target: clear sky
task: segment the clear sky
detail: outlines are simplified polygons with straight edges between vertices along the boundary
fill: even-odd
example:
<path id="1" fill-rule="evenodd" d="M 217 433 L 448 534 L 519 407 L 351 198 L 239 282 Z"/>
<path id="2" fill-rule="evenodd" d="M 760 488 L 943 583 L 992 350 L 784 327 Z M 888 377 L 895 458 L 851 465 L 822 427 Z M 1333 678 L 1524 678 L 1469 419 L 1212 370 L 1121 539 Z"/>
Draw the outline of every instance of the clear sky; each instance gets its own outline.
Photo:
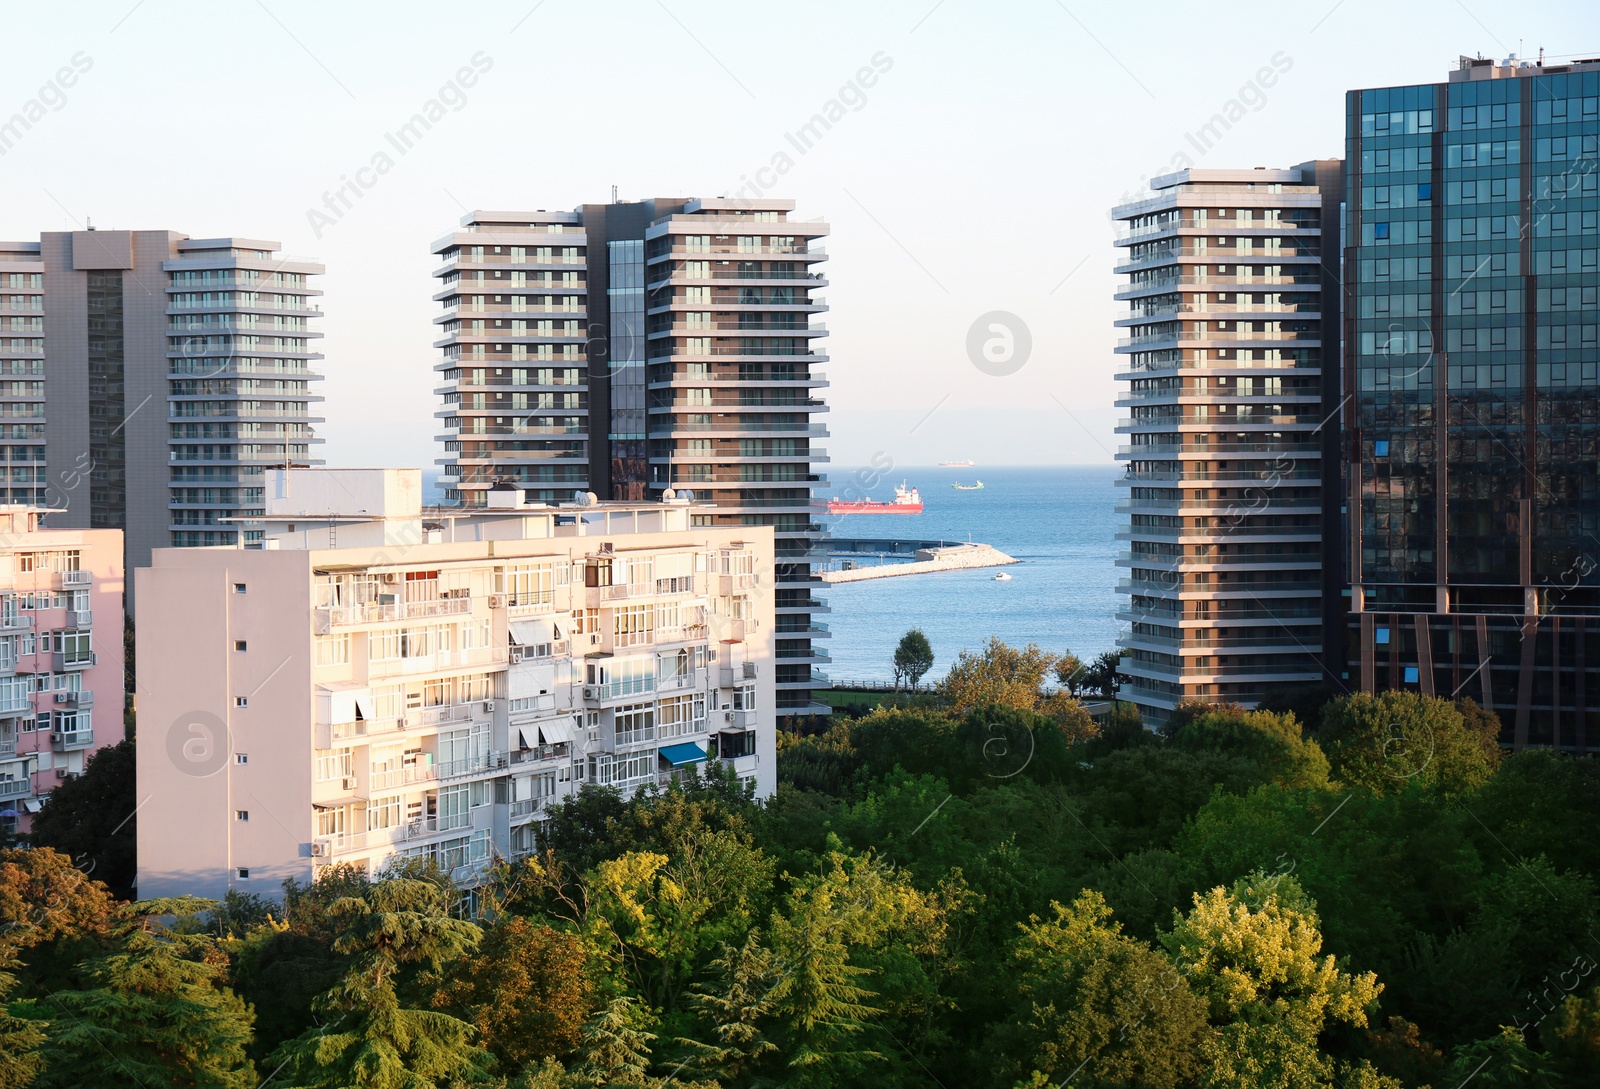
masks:
<path id="1" fill-rule="evenodd" d="M 1111 206 L 1184 153 L 1201 166 L 1283 165 L 1341 154 L 1345 89 L 1443 80 L 1460 53 L 1600 56 L 1600 4 L 1575 2 L 1318 0 L 1306 4 L 932 0 L 787 4 L 665 0 L 378 3 L 124 1 L 10 5 L 5 14 L 6 65 L 0 68 L 0 123 L 38 99 L 44 114 L 0 156 L 0 239 L 83 226 L 270 238 L 325 263 L 325 454 L 330 464 L 423 464 L 436 459 L 431 245 L 469 209 L 566 208 L 619 196 L 750 194 L 794 198 L 798 216 L 830 220 L 827 303 L 833 475 L 841 479 L 882 451 L 903 466 L 965 456 L 986 464 L 1108 462 L 1115 447 Z M 978 317 L 998 310 L 1025 322 L 1032 347 L 1024 365 L 974 364 L 967 337 Z M 436 98 L 443 116 L 404 154 L 387 138 Z M 835 121 L 819 139 L 789 139 L 832 102 Z M 1190 140 L 1220 111 L 1238 118 L 1215 142 Z M 360 195 L 334 217 L 324 199 L 342 186 Z"/>

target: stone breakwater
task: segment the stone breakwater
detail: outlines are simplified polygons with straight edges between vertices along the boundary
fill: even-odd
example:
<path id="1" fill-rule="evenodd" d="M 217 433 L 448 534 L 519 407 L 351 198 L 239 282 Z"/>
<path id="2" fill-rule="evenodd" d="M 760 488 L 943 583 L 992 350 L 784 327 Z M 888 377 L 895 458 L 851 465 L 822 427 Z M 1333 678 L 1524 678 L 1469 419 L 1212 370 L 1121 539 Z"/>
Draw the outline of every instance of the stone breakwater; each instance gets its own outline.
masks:
<path id="1" fill-rule="evenodd" d="M 827 570 L 819 573 L 823 582 L 833 584 L 860 581 L 871 579 L 955 570 L 984 568 L 1013 564 L 1020 561 L 988 545 L 972 543 L 916 550 L 916 560 L 909 562 L 885 562 L 836 570 Z"/>

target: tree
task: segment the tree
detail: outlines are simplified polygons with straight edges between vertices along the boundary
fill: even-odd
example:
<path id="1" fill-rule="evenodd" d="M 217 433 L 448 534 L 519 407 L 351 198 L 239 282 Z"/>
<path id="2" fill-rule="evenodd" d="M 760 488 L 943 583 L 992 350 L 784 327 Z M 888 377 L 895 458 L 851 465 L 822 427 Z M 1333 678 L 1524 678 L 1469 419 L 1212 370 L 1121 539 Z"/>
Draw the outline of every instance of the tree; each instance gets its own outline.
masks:
<path id="1" fill-rule="evenodd" d="M 245 1051 L 252 1038 L 253 1013 L 225 984 L 214 939 L 168 929 L 156 920 L 167 915 L 192 916 L 211 907 L 210 901 L 177 900 L 140 903 L 123 909 L 116 952 L 83 964 L 79 972 L 86 989 L 59 991 L 35 1005 L 52 1020 L 42 1052 L 45 1068 L 35 1084 L 41 1089 L 67 1089 L 87 1085 L 190 1085 L 229 1089 L 254 1089 L 258 1079 Z"/>
<path id="2" fill-rule="evenodd" d="M 1180 748 L 1192 751 L 1208 751 L 1240 756 L 1260 766 L 1269 780 L 1288 787 L 1327 785 L 1329 770 L 1328 759 L 1317 744 L 1303 737 L 1300 724 L 1292 713 L 1278 714 L 1270 712 L 1218 708 L 1196 716 L 1175 735 L 1174 743 Z"/>
<path id="3" fill-rule="evenodd" d="M 15 967 L 15 962 L 0 954 L 0 999 L 0 1086 L 28 1086 L 43 1068 L 43 1061 L 40 1050 L 45 1040 L 45 1032 L 48 1022 L 15 1016 L 9 1008 L 10 997 L 17 984 L 16 977 L 7 970 Z"/>
<path id="4" fill-rule="evenodd" d="M 1194 897 L 1194 908 L 1160 939 L 1196 992 L 1208 1002 L 1212 1030 L 1202 1043 L 1203 1072 L 1199 1084 L 1216 1089 L 1285 1089 L 1330 1084 L 1338 1067 L 1319 1047 L 1320 1035 L 1338 1023 L 1364 1029 L 1382 988 L 1373 974 L 1351 975 L 1341 970 L 1332 955 L 1321 955 L 1322 939 L 1315 906 L 1293 877 L 1256 872 L 1225 891 L 1221 886 Z"/>
<path id="5" fill-rule="evenodd" d="M 772 1064 L 768 1057 L 779 1050 L 761 1027 L 772 1016 L 771 992 L 781 970 L 772 952 L 760 944 L 760 935 L 752 930 L 738 948 L 726 945 L 709 965 L 716 982 L 697 985 L 688 998 L 703 1036 L 710 1040 L 680 1037 L 676 1042 L 690 1051 L 686 1063 L 696 1073 L 721 1083 L 737 1082 Z"/>
<path id="6" fill-rule="evenodd" d="M 894 653 L 893 664 L 897 688 L 903 679 L 909 688 L 914 689 L 922 676 L 930 670 L 934 663 L 934 652 L 924 633 L 918 628 L 912 628 L 901 639 Z"/>
<path id="7" fill-rule="evenodd" d="M 341 982 L 318 999 L 316 1009 L 327 1021 L 282 1045 L 268 1061 L 280 1084 L 297 1089 L 344 1089 L 348 1087 L 423 1089 L 446 1079 L 467 1077 L 480 1067 L 485 1054 L 473 1046 L 474 1026 L 446 1013 L 420 1008 L 416 974 L 423 969 L 438 973 L 445 962 L 465 957 L 476 948 L 482 933 L 476 925 L 450 916 L 454 891 L 446 885 L 407 876 L 378 881 L 359 897 L 345 897 L 331 904 L 328 915 L 342 926 L 333 950 L 352 959 Z"/>
<path id="8" fill-rule="evenodd" d="M 1511 1026 L 1502 1026 L 1497 1034 L 1456 1048 L 1453 1053 L 1454 1061 L 1446 1084 L 1463 1086 L 1470 1080 L 1480 1081 L 1487 1089 L 1558 1089 L 1565 1084 L 1558 1071 L 1556 1063 L 1549 1055 L 1532 1050 L 1517 1029 Z M 1592 1075 L 1592 1069 L 1584 1072 Z"/>
<path id="9" fill-rule="evenodd" d="M 1067 651 L 1054 663 L 1053 670 L 1060 686 L 1071 695 L 1077 696 L 1083 688 L 1085 665 L 1073 652 Z"/>
<path id="10" fill-rule="evenodd" d="M 1049 920 L 1031 915 L 1012 951 L 1016 1000 L 1009 1020 L 994 1034 L 991 1047 L 997 1086 L 1008 1086 L 1031 1071 L 1045 1074 L 1053 1085 L 1083 1069 L 1093 1083 L 1168 1089 L 1185 1084 L 1197 1068 L 1200 1037 L 1208 1030 L 1206 1005 L 1165 958 L 1144 942 L 1124 936 L 1100 893 L 1084 890 L 1069 908 L 1053 901 Z"/>
<path id="11" fill-rule="evenodd" d="M 0 850 L 0 965 L 8 964 L 25 952 L 26 970 L 22 973 L 25 994 L 43 994 L 72 985 L 75 964 L 100 952 L 111 930 L 113 900 L 105 886 L 74 866 L 68 856 L 50 848 Z"/>
<path id="12" fill-rule="evenodd" d="M 502 915 L 486 932 L 475 954 L 454 963 L 449 981 L 435 995 L 434 1005 L 450 1010 L 477 1028 L 482 1044 L 512 1069 L 545 1057 L 563 1057 L 576 1051 L 583 1040 L 584 1024 L 595 1006 L 594 987 L 586 974 L 587 950 L 580 937 L 513 915 Z"/>
<path id="13" fill-rule="evenodd" d="M 1460 710 L 1449 701 L 1412 692 L 1393 690 L 1377 694 L 1359 693 L 1338 699 L 1324 707 L 1319 737 L 1337 780 L 1378 793 L 1398 791 L 1410 783 L 1434 789 L 1448 796 L 1474 791 L 1488 782 L 1502 758 L 1495 738 L 1488 736 L 1481 724 L 1468 725 Z"/>
<path id="14" fill-rule="evenodd" d="M 1120 670 L 1121 651 L 1103 651 L 1084 672 L 1084 687 L 1098 691 L 1103 699 L 1114 699 L 1120 687 Z"/>
<path id="15" fill-rule="evenodd" d="M 131 899 L 136 878 L 136 797 L 134 740 L 127 739 L 96 751 L 88 759 L 82 775 L 57 784 L 40 812 L 35 816 L 30 839 L 33 845 L 51 847 L 70 856 L 75 864 L 105 883 L 118 898 Z"/>
<path id="16" fill-rule="evenodd" d="M 1003 706 L 1032 710 L 1038 702 L 1044 677 L 1053 664 L 1054 658 L 1030 642 L 1024 649 L 1013 648 L 992 635 L 977 654 L 962 650 L 940 686 L 940 691 L 954 713 L 959 714 L 989 706 Z"/>

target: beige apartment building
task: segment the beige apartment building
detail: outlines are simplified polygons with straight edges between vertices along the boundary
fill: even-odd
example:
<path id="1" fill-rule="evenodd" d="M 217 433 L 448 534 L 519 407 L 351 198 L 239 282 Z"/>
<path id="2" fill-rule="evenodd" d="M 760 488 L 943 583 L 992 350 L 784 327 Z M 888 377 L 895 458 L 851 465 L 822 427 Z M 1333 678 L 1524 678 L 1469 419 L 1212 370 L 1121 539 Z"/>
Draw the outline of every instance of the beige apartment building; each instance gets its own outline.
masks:
<path id="1" fill-rule="evenodd" d="M 1149 193 L 1112 211 L 1121 226 L 1117 272 L 1128 277 L 1115 296 L 1128 305 L 1119 320 L 1123 418 L 1117 429 L 1128 437 L 1117 458 L 1125 464 L 1121 566 L 1126 569 L 1121 697 L 1138 705 L 1149 724 L 1159 724 L 1185 699 L 1254 705 L 1271 687 L 1322 682 L 1324 648 L 1343 639 L 1338 554 L 1338 216 L 1342 163 L 1324 160 L 1287 169 L 1189 169 L 1151 179 Z M 1324 590 L 1324 570 L 1335 580 L 1332 595 Z M 1324 467 L 1331 467 L 1334 485 L 1324 488 Z"/>
<path id="2" fill-rule="evenodd" d="M 768 796 L 775 790 L 772 528 L 696 525 L 701 507 L 668 491 L 655 501 L 528 504 L 517 487 L 493 489 L 478 509 L 423 510 L 419 470 L 296 470 L 268 472 L 260 546 L 157 550 L 152 567 L 138 572 L 142 741 L 139 754 L 139 895 L 221 894 L 232 888 L 275 895 L 283 879 L 311 880 L 325 866 L 346 862 L 375 873 L 394 858 L 430 858 L 467 887 L 495 860 L 529 854 L 548 807 L 588 784 L 615 786 L 627 795 L 718 762 Z"/>
<path id="3" fill-rule="evenodd" d="M 80 774 L 93 751 L 123 739 L 123 535 L 119 530 L 41 529 L 40 518 L 51 513 L 20 505 L 0 506 L 0 829 L 26 833 L 55 785 Z"/>

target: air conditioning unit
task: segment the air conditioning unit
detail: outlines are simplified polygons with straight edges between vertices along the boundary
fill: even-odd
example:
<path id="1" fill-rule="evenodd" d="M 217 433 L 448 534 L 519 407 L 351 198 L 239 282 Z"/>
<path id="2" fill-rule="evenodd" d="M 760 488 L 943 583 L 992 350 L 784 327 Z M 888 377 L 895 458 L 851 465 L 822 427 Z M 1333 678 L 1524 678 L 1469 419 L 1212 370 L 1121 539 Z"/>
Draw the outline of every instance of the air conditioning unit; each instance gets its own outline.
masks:
<path id="1" fill-rule="evenodd" d="M 311 853 L 313 857 L 326 857 L 331 855 L 332 851 L 332 844 L 331 840 L 323 839 L 314 840 L 311 846 Z"/>
<path id="2" fill-rule="evenodd" d="M 724 713 L 724 721 L 728 724 L 733 724 L 735 720 L 735 712 L 732 710 L 726 710 Z"/>
<path id="3" fill-rule="evenodd" d="M 582 688 L 582 698 L 586 700 L 598 700 L 600 697 L 600 688 L 591 686 Z"/>
<path id="4" fill-rule="evenodd" d="M 52 731 L 51 736 L 51 741 L 54 743 L 60 743 L 63 738 L 63 734 L 59 731 Z"/>
<path id="5" fill-rule="evenodd" d="M 71 696 L 71 694 L 67 692 L 59 692 L 54 694 L 54 702 L 58 704 L 69 703 Z"/>
<path id="6" fill-rule="evenodd" d="M 591 646 L 598 646 L 601 642 L 601 638 L 600 634 L 596 633 L 589 636 Z"/>
<path id="7" fill-rule="evenodd" d="M 68 770 L 65 768 L 55 768 L 55 775 L 57 779 L 66 779 L 68 776 Z"/>
<path id="8" fill-rule="evenodd" d="M 482 710 L 486 713 L 492 713 L 495 709 L 495 701 L 491 700 L 483 701 Z"/>
<path id="9" fill-rule="evenodd" d="M 357 781 L 356 777 L 344 777 L 341 781 L 342 789 L 349 790 L 353 790 L 357 788 Z"/>
<path id="10" fill-rule="evenodd" d="M 392 572 L 384 572 L 382 576 L 382 581 L 385 583 L 392 584 L 399 581 L 399 577 L 398 573 L 390 571 Z"/>
<path id="11" fill-rule="evenodd" d="M 506 601 L 505 595 L 501 594 L 492 594 L 488 596 L 488 604 L 491 609 L 496 609 L 505 607 Z"/>

